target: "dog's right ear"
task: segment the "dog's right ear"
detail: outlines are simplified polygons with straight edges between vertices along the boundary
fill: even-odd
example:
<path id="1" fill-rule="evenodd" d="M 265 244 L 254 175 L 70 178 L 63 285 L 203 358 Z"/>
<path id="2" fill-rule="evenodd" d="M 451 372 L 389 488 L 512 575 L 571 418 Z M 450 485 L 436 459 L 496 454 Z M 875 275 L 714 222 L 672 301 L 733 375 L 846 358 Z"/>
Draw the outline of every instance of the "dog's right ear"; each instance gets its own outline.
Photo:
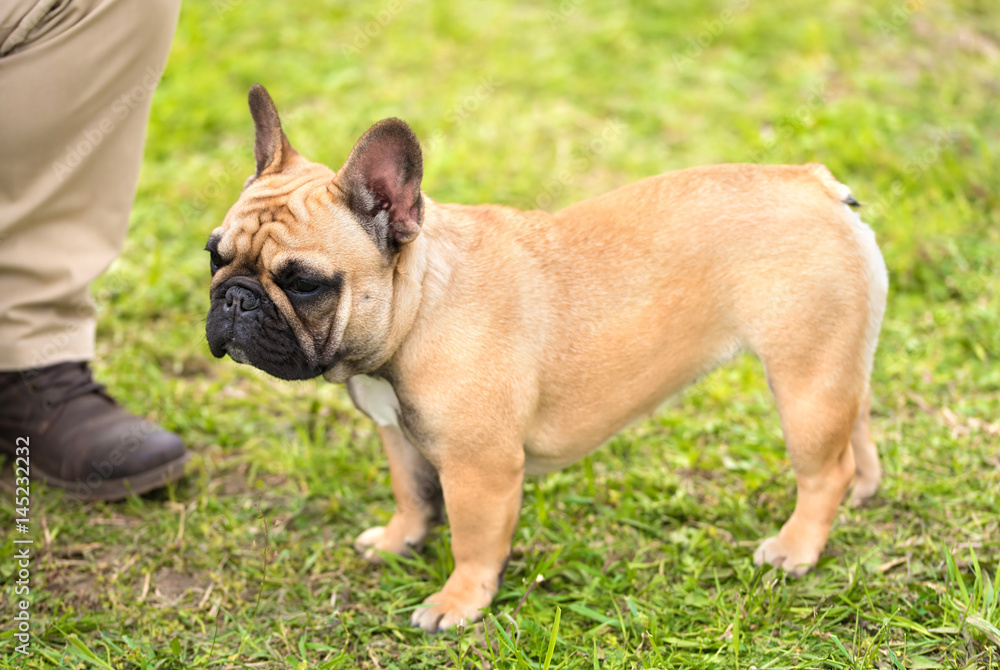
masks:
<path id="1" fill-rule="evenodd" d="M 255 139 L 254 150 L 256 165 L 256 172 L 247 182 L 245 186 L 266 172 L 272 173 L 280 171 L 290 158 L 297 153 L 291 146 L 282 130 L 277 110 L 271 98 L 265 88 L 259 84 L 254 84 L 249 91 L 248 101 L 255 128 Z"/>

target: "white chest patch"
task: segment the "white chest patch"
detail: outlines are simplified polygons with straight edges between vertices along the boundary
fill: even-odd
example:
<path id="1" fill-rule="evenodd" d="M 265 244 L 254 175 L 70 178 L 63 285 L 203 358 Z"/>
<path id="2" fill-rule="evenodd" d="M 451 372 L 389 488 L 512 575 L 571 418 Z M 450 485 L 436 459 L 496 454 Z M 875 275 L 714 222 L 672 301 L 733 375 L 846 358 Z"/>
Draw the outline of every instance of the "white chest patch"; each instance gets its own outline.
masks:
<path id="1" fill-rule="evenodd" d="M 400 410 L 399 401 L 392 386 L 386 380 L 363 375 L 355 375 L 348 380 L 350 394 L 356 406 L 380 426 L 400 426 L 399 414 Z"/>

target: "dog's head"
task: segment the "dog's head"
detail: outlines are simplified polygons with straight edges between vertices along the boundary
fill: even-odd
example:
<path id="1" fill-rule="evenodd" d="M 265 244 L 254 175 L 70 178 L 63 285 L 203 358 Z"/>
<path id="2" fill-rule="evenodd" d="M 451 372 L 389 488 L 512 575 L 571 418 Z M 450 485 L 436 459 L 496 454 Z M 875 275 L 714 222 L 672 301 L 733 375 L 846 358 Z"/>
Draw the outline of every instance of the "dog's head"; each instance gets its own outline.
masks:
<path id="1" fill-rule="evenodd" d="M 257 84 L 250 90 L 249 103 L 254 122 L 256 171 L 205 247 L 211 255 L 211 304 L 205 332 L 213 355 L 252 365 L 281 379 L 305 379 L 324 374 L 336 381 L 371 370 L 387 358 L 388 335 L 393 323 L 393 267 L 402 248 L 418 236 L 423 216 L 421 148 L 412 130 L 399 119 L 386 119 L 372 126 L 357 143 L 339 172 L 309 161 L 292 148 L 283 132 L 275 106 L 265 89 Z"/>

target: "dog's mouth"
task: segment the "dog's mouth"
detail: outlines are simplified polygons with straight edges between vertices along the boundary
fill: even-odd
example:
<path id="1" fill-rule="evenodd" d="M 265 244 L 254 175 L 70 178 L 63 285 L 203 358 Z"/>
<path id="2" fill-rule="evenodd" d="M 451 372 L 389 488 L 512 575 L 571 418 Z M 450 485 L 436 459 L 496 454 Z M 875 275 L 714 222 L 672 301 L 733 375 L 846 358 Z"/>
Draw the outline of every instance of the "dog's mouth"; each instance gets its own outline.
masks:
<path id="1" fill-rule="evenodd" d="M 240 364 L 250 364 L 250 359 L 246 352 L 236 344 L 229 342 L 224 347 L 225 353 L 228 354 L 231 359 Z"/>
<path id="2" fill-rule="evenodd" d="M 258 285 L 246 278 L 240 277 L 212 289 L 211 304 L 206 321 L 206 337 L 212 354 L 220 359 L 227 355 L 236 363 L 249 365 L 278 378 L 289 380 L 297 380 L 313 378 L 323 373 L 324 368 L 312 361 L 286 319 Z"/>
<path id="3" fill-rule="evenodd" d="M 326 373 L 326 368 L 307 364 L 306 362 L 297 360 L 292 356 L 280 361 L 270 360 L 254 354 L 232 341 L 222 344 L 223 355 L 227 355 L 238 364 L 248 365 L 278 378 L 286 380 L 301 380 L 310 379 Z"/>

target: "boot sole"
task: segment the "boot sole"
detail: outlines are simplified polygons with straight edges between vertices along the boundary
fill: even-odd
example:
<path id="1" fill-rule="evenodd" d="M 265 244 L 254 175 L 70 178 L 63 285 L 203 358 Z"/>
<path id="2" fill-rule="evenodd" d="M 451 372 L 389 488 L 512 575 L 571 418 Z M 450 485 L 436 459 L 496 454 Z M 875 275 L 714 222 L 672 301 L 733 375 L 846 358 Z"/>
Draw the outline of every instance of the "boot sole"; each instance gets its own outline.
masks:
<path id="1" fill-rule="evenodd" d="M 70 482 L 48 474 L 36 467 L 31 470 L 32 478 L 40 480 L 50 486 L 70 491 L 73 498 L 82 501 L 111 501 L 124 499 L 131 495 L 140 495 L 162 487 L 181 478 L 184 473 L 184 466 L 192 455 L 186 452 L 183 456 L 136 475 L 117 479 L 102 479 L 95 488 L 83 481 Z M 82 488 L 86 489 L 87 493 L 81 493 Z"/>

